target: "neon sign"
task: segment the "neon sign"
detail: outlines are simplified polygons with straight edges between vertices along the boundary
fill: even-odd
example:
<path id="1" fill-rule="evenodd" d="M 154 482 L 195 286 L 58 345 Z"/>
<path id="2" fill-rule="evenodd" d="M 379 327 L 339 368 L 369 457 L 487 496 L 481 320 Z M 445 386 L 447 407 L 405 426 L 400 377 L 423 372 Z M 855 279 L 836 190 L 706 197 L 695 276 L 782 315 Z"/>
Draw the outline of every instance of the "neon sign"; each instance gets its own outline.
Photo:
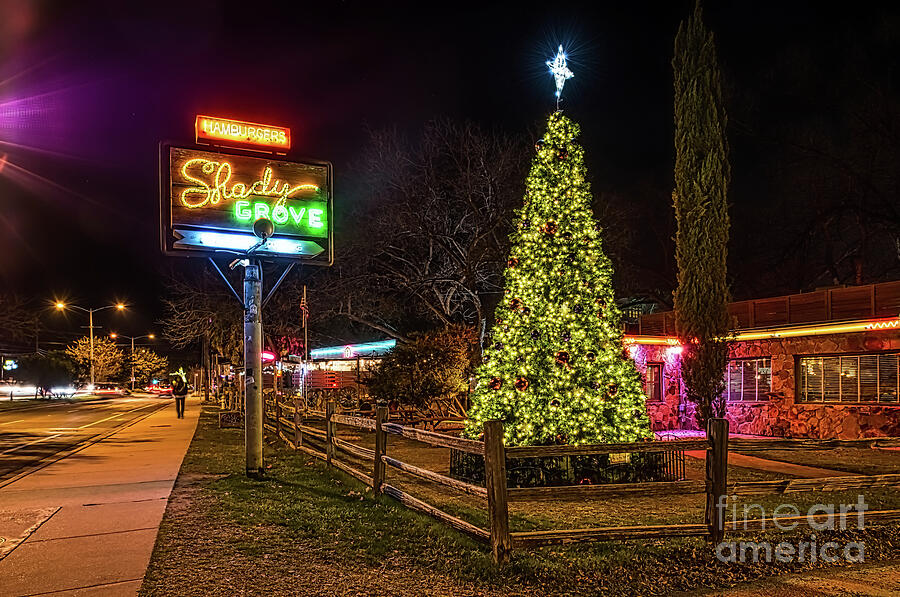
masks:
<path id="1" fill-rule="evenodd" d="M 191 186 L 183 190 L 180 196 L 181 202 L 184 206 L 192 209 L 234 198 L 244 199 L 252 195 L 277 197 L 282 201 L 301 191 L 316 193 L 320 190 L 318 185 L 309 183 L 292 186 L 290 182 L 272 181 L 273 169 L 267 165 L 263 170 L 262 178 L 251 183 L 233 182 L 229 190 L 234 168 L 229 161 L 215 161 L 204 158 L 193 158 L 185 161 L 181 168 L 181 174 L 184 179 L 200 186 Z"/>
<path id="2" fill-rule="evenodd" d="M 342 358 L 348 359 L 360 356 L 367 356 L 371 357 L 380 356 L 389 352 L 396 346 L 396 340 L 388 340 L 366 343 L 327 347 L 314 349 L 310 351 L 310 358 L 314 360 L 333 358 L 331 359 Z"/>
<path id="3" fill-rule="evenodd" d="M 256 246 L 259 240 L 253 234 L 253 224 L 262 217 L 273 222 L 275 231 L 265 244 L 254 249 L 255 253 L 290 257 L 314 263 L 332 263 L 331 165 L 327 163 L 310 161 L 300 162 L 220 151 L 216 152 L 184 147 L 164 146 L 161 158 L 164 177 L 161 196 L 163 250 L 168 254 L 181 254 L 185 251 L 211 253 L 218 251 L 240 253 Z"/>
<path id="4" fill-rule="evenodd" d="M 253 123 L 230 119 L 199 115 L 195 119 L 195 130 L 197 142 L 222 142 L 234 144 L 242 144 L 285 150 L 290 149 L 291 145 L 290 129 L 285 127 Z"/>
<path id="5" fill-rule="evenodd" d="M 308 228 L 323 228 L 322 218 L 324 213 L 323 209 L 301 207 L 296 209 L 292 206 L 286 206 L 279 203 L 270 208 L 269 204 L 262 202 L 237 201 L 234 205 L 234 214 L 236 219 L 246 222 L 252 222 L 264 218 L 271 219 L 277 225 L 284 225 L 290 223 L 300 227 L 306 215 L 307 224 Z"/>

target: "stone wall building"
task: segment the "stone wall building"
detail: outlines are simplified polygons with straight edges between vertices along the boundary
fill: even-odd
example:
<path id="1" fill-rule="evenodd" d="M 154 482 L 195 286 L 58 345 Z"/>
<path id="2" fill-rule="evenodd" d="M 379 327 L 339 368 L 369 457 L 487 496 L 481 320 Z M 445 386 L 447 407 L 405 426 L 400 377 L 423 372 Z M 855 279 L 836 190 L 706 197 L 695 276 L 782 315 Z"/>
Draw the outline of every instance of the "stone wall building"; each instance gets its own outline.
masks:
<path id="1" fill-rule="evenodd" d="M 730 346 L 730 358 L 726 373 L 727 414 L 732 432 L 781 437 L 847 439 L 878 436 L 900 436 L 900 281 L 865 286 L 834 289 L 731 304 L 730 309 L 735 321 L 735 339 Z M 644 376 L 648 410 L 655 430 L 696 429 L 692 405 L 686 400 L 680 377 L 680 346 L 675 338 L 674 318 L 670 312 L 645 315 L 626 338 L 632 356 Z"/>

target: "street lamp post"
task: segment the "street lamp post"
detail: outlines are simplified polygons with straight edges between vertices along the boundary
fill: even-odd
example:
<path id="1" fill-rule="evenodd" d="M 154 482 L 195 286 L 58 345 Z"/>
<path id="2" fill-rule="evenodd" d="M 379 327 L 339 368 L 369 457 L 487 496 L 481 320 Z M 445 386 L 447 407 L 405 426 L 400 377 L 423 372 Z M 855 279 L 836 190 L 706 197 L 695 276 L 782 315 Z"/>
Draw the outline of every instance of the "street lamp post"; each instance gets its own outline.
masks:
<path id="1" fill-rule="evenodd" d="M 94 312 L 101 311 L 105 309 L 114 308 L 120 311 L 125 310 L 125 305 L 121 303 L 90 309 L 75 305 L 71 305 L 58 301 L 55 305 L 57 309 L 61 311 L 70 308 L 89 313 L 90 360 L 90 382 L 92 389 L 95 384 L 94 353 L 93 316 Z"/>
<path id="2" fill-rule="evenodd" d="M 110 337 L 114 339 L 120 337 L 130 339 L 131 343 L 131 391 L 133 392 L 135 388 L 134 357 L 134 344 L 135 340 L 146 338 L 153 340 L 155 338 L 155 334 L 150 334 L 142 336 L 134 337 L 127 336 L 111 332 Z"/>

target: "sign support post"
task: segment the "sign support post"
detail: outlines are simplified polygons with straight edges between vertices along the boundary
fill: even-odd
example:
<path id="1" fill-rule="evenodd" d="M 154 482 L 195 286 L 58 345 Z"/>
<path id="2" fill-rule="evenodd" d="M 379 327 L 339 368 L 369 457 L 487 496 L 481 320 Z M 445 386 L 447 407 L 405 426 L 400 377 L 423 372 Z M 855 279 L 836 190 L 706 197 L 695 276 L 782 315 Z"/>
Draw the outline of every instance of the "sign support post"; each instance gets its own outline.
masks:
<path id="1" fill-rule="evenodd" d="M 251 259 L 244 267 L 244 350 L 245 372 L 245 432 L 246 474 L 253 477 L 260 475 L 263 469 L 263 413 L 262 390 L 262 363 L 261 359 L 262 341 L 261 306 L 261 276 L 259 261 Z"/>
<path id="2" fill-rule="evenodd" d="M 261 314 L 263 308 L 295 264 L 330 266 L 333 262 L 333 188 L 332 165 L 327 161 L 290 159 L 287 154 L 291 147 L 290 128 L 197 114 L 194 128 L 196 145 L 177 146 L 164 142 L 160 144 L 160 245 L 164 255 L 207 258 L 237 299 L 243 304 L 244 382 L 242 386 L 245 427 L 246 475 L 254 477 L 264 474 L 263 453 L 264 412 L 262 356 L 263 342 Z M 262 292 L 262 260 L 288 261 L 288 265 L 264 299 Z M 212 258 L 226 255 L 238 257 L 230 265 L 232 270 L 239 264 L 244 267 L 243 297 Z M 204 398 L 208 399 L 212 376 L 207 335 L 202 355 Z"/>

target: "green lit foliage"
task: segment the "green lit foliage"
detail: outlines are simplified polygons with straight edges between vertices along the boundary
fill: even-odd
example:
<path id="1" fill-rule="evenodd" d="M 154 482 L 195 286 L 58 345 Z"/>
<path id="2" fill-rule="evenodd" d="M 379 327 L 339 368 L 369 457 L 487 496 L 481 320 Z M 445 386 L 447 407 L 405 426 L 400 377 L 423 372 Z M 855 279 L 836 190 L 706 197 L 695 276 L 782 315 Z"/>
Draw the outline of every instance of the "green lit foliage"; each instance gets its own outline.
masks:
<path id="1" fill-rule="evenodd" d="M 168 359 L 147 348 L 139 347 L 128 358 L 126 365 L 126 369 L 134 366 L 135 383 L 140 384 L 146 383 L 155 377 L 163 378 L 168 368 Z M 130 375 L 130 370 L 124 372 Z"/>
<path id="2" fill-rule="evenodd" d="M 591 190 L 586 178 L 583 149 L 577 141 L 579 127 L 560 112 L 550 116 L 546 134 L 539 144 L 526 185 L 525 203 L 517 215 L 517 226 L 510 238 L 511 251 L 505 275 L 504 296 L 496 310 L 490 346 L 484 352 L 485 363 L 477 369 L 477 384 L 466 429 L 468 437 L 479 437 L 485 420 L 503 420 L 506 445 L 575 444 L 634 441 L 651 436 L 640 376 L 623 347 L 620 312 L 614 301 L 611 264 L 601 247 L 600 230 L 591 211 Z"/>
<path id="3" fill-rule="evenodd" d="M 468 390 L 469 380 L 475 365 L 474 354 L 477 347 L 477 338 L 473 329 L 463 326 L 449 326 L 443 329 L 422 334 L 412 334 L 407 342 L 401 343 L 386 357 L 375 370 L 369 385 L 372 396 L 385 401 L 397 400 L 400 404 L 417 407 L 428 407 L 435 401 L 442 400 L 462 404 L 460 397 Z"/>
<path id="4" fill-rule="evenodd" d="M 102 337 L 94 337 L 93 360 L 96 381 L 106 381 L 114 378 L 121 372 L 125 359 L 124 355 L 112 340 Z M 89 379 L 91 360 L 90 337 L 82 337 L 66 348 L 65 352 L 77 365 L 80 371 L 80 375 L 85 379 Z"/>
<path id="5" fill-rule="evenodd" d="M 727 193 L 730 177 L 727 140 L 725 133 L 727 118 L 724 107 L 713 34 L 703 26 L 701 9 L 698 1 L 693 15 L 680 26 L 675 42 L 675 55 L 673 60 L 675 95 L 675 147 L 676 151 L 674 204 L 677 222 L 676 255 L 678 266 L 678 284 L 674 301 L 677 332 L 685 347 L 682 357 L 682 376 L 688 398 L 697 404 L 696 417 L 703 428 L 709 418 L 723 416 L 725 408 L 723 396 L 729 322 L 727 307 L 730 297 L 726 277 L 726 262 L 729 227 Z"/>

